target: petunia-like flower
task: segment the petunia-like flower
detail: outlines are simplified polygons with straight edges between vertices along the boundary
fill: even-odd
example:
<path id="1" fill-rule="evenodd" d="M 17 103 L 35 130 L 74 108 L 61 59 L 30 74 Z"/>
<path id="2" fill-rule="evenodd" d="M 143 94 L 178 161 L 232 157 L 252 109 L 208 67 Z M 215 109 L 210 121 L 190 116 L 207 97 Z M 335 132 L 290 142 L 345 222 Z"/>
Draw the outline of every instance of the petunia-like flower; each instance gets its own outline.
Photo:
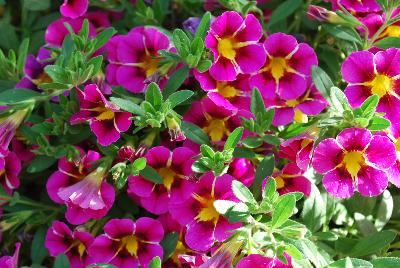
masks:
<path id="1" fill-rule="evenodd" d="M 354 13 L 362 15 L 366 13 L 380 12 L 381 8 L 379 4 L 378 4 L 376 0 L 330 0 L 332 4 L 333 9 L 335 10 L 340 9 L 340 8 L 339 4 L 349 11 L 354 14 Z"/>
<path id="2" fill-rule="evenodd" d="M 249 75 L 239 74 L 235 81 L 218 81 L 213 78 L 208 71 L 201 73 L 194 69 L 194 75 L 196 79 L 200 84 L 201 88 L 209 93 L 207 95 L 216 105 L 224 107 L 230 110 L 240 109 L 244 109 L 249 110 L 250 104 L 251 89 L 249 85 Z"/>
<path id="3" fill-rule="evenodd" d="M 243 19 L 239 13 L 232 11 L 225 12 L 213 21 L 205 41 L 206 47 L 211 49 L 214 56 L 214 62 L 209 71 L 212 77 L 217 80 L 222 81 L 234 81 L 239 73 L 249 74 L 259 70 L 265 62 L 266 55 L 262 45 L 258 43 L 262 36 L 262 29 L 261 25 L 255 16 L 250 14 Z"/>
<path id="4" fill-rule="evenodd" d="M 377 13 L 371 13 L 364 17 L 359 19 L 368 29 L 369 38 L 373 37 L 377 32 L 383 25 L 385 20 L 386 14 L 384 13 L 381 14 Z M 396 23 L 391 24 L 384 29 L 385 30 L 381 32 L 376 40 L 379 40 L 383 38 L 390 37 L 400 37 L 400 22 L 396 22 Z M 396 8 L 391 17 L 392 18 L 396 17 L 396 16 L 400 15 L 400 8 Z M 362 32 L 364 32 L 362 28 L 358 29 Z"/>
<path id="5" fill-rule="evenodd" d="M 251 88 L 257 87 L 265 99 L 273 99 L 277 93 L 281 99 L 288 100 L 292 100 L 298 98 L 305 93 L 308 87 L 308 81 L 312 66 L 318 64 L 317 56 L 312 48 L 308 44 L 302 43 L 298 44 L 297 40 L 292 36 L 282 33 L 276 33 L 269 36 L 264 43 L 264 47 L 267 53 L 267 59 L 263 67 L 255 74 L 250 79 L 250 84 Z"/>
<path id="6" fill-rule="evenodd" d="M 378 95 L 380 99 L 377 108 L 377 112 L 386 113 L 385 117 L 394 122 L 400 119 L 400 99 L 399 95 L 400 91 L 400 49 L 391 48 L 374 54 L 368 51 L 360 51 L 354 52 L 343 62 L 341 70 L 344 80 L 349 83 L 345 91 L 345 93 L 352 107 L 359 107 L 365 99 L 374 94 Z"/>
<path id="7" fill-rule="evenodd" d="M 321 141 L 315 149 L 312 164 L 315 170 L 319 173 L 324 174 L 322 182 L 327 191 L 335 197 L 342 198 L 350 198 L 356 190 L 363 196 L 376 196 L 382 193 L 386 188 L 388 184 L 388 174 L 385 172 L 396 162 L 396 154 L 395 145 L 386 137 L 378 135 L 373 136 L 369 130 L 358 128 L 349 128 L 341 131 L 335 139 L 329 138 Z"/>
<path id="8" fill-rule="evenodd" d="M 193 34 L 195 34 L 200 23 L 201 19 L 200 17 L 190 17 L 184 21 L 182 25 L 184 30 L 191 32 Z"/>
<path id="9" fill-rule="evenodd" d="M 12 108 L 8 108 L 0 107 L 0 157 L 5 157 L 8 153 L 8 148 L 11 141 L 15 135 L 17 129 L 21 124 L 24 120 L 29 110 L 27 109 L 16 110 Z"/>
<path id="10" fill-rule="evenodd" d="M 259 254 L 252 254 L 245 257 L 240 260 L 237 265 L 236 268 L 246 268 L 250 267 L 255 268 L 293 268 L 291 258 L 288 254 L 284 253 L 285 258 L 289 262 L 286 264 L 282 263 L 277 257 L 271 258 L 263 256 Z"/>
<path id="11" fill-rule="evenodd" d="M 64 254 L 67 256 L 71 266 L 71 268 L 84 268 L 92 263 L 92 258 L 88 254 L 88 248 L 93 243 L 94 237 L 88 232 L 79 230 L 71 231 L 68 226 L 64 223 L 60 221 L 54 221 L 51 226 L 48 230 L 45 239 L 45 245 L 48 250 L 50 255 L 54 257 L 58 256 L 60 254 Z"/>
<path id="12" fill-rule="evenodd" d="M 174 219 L 178 221 L 181 225 L 186 225 L 187 229 L 185 237 L 186 244 L 192 249 L 200 251 L 208 251 L 216 241 L 222 242 L 230 236 L 232 230 L 240 227 L 240 223 L 231 223 L 221 215 L 217 211 L 214 206 L 214 200 L 226 200 L 237 201 L 233 194 L 231 187 L 233 177 L 226 174 L 219 177 L 215 178 L 210 171 L 202 176 L 196 184 L 194 189 L 191 194 L 190 198 L 183 202 L 170 205 L 170 212 Z"/>
<path id="13" fill-rule="evenodd" d="M 3 187 L 7 192 L 11 194 L 13 190 L 19 187 L 20 183 L 19 177 L 18 177 L 21 170 L 21 163 L 19 159 L 15 153 L 13 152 L 8 152 L 7 156 L 1 157 L 0 158 L 0 182 Z"/>
<path id="14" fill-rule="evenodd" d="M 19 242 L 15 244 L 15 251 L 13 255 L 11 256 L 4 256 L 0 257 L 0 267 L 5 268 L 17 268 L 19 267 L 18 264 L 19 253 L 21 245 Z"/>
<path id="15" fill-rule="evenodd" d="M 264 180 L 263 184 L 263 188 L 269 179 L 273 179 L 275 180 L 278 193 L 281 195 L 292 192 L 302 192 L 305 196 L 309 196 L 311 192 L 311 182 L 303 175 L 304 171 L 299 168 L 295 163 L 289 163 L 283 167 L 281 171 L 274 172 L 271 178 Z"/>
<path id="16" fill-rule="evenodd" d="M 105 216 L 113 204 L 115 196 L 114 188 L 104 180 L 104 170 L 97 170 L 90 172 L 94 162 L 100 159 L 100 155 L 94 151 L 90 151 L 86 154 L 79 148 L 80 154 L 74 162 L 68 162 L 65 157 L 60 158 L 58 165 L 59 170 L 53 173 L 48 180 L 46 186 L 49 196 L 54 202 L 67 205 L 66 219 L 73 224 L 81 224 L 92 218 L 99 219 Z"/>
<path id="17" fill-rule="evenodd" d="M 110 63 L 106 68 L 106 76 L 110 84 L 115 85 L 121 85 L 130 91 L 136 93 L 142 92 L 146 89 L 149 79 L 157 73 L 160 61 L 159 56 L 159 50 L 170 49 L 170 42 L 167 36 L 155 28 L 149 27 L 135 27 L 126 36 L 120 35 L 115 36 L 107 43 L 107 58 Z M 161 82 L 165 82 L 165 78 L 162 78 Z"/>
<path id="18" fill-rule="evenodd" d="M 98 139 L 100 145 L 107 146 L 118 140 L 120 137 L 120 132 L 124 132 L 128 130 L 132 122 L 130 119 L 132 113 L 120 111 L 118 107 L 107 100 L 95 84 L 90 84 L 85 87 L 84 91 L 77 89 L 80 106 L 80 111 L 73 115 L 70 120 L 71 124 L 77 124 L 83 122 L 88 121 L 91 129 Z"/>
<path id="19" fill-rule="evenodd" d="M 64 17 L 68 17 L 74 19 L 75 19 L 83 15 L 84 15 L 88 8 L 89 2 L 89 0 L 64 0 L 64 2 L 60 7 L 60 12 Z"/>
<path id="20" fill-rule="evenodd" d="M 234 177 L 236 181 L 237 180 L 241 182 L 247 186 L 250 186 L 253 182 L 255 173 L 255 169 L 252 163 L 249 159 L 243 158 L 233 158 L 233 159 L 229 166 L 227 173 Z"/>
<path id="21" fill-rule="evenodd" d="M 162 239 L 164 235 L 163 227 L 159 221 L 146 217 L 142 217 L 135 222 L 130 219 L 112 219 L 104 225 L 104 234 L 97 237 L 89 248 L 89 253 L 95 262 L 102 262 L 109 263 L 119 268 L 125 268 L 148 267 L 148 265 L 154 257 L 159 256 L 162 260 L 163 256 L 163 250 L 159 243 Z"/>
<path id="22" fill-rule="evenodd" d="M 168 203 L 173 203 L 180 202 L 190 197 L 192 191 L 194 186 L 193 182 L 188 179 L 192 173 L 191 167 L 194 161 L 195 153 L 189 149 L 184 147 L 179 147 L 171 151 L 165 147 L 161 146 L 150 148 L 145 157 L 147 160 L 147 165 L 155 169 L 164 181 L 160 184 L 156 184 L 148 180 L 141 176 L 130 176 L 128 179 L 128 194 L 133 194 L 139 196 L 140 204 L 150 212 L 159 215 L 168 212 Z"/>
<path id="23" fill-rule="evenodd" d="M 279 157 L 287 159 L 294 162 L 299 168 L 303 170 L 307 170 L 309 163 L 310 165 L 312 151 L 314 144 L 315 137 L 309 133 L 304 133 L 289 139 L 283 142 L 280 146 Z"/>

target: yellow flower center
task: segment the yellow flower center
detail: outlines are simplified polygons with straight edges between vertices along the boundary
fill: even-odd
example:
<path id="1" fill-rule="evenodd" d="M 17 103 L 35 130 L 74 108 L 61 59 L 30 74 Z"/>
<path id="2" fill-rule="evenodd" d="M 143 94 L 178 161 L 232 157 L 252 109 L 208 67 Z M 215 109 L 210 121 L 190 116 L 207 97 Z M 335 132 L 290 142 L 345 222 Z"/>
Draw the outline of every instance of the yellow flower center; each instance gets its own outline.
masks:
<path id="1" fill-rule="evenodd" d="M 157 71 L 160 60 L 150 55 L 145 55 L 143 59 L 142 63 L 139 64 L 139 68 L 140 67 L 145 71 L 146 75 L 146 77 L 150 77 L 151 76 Z"/>
<path id="2" fill-rule="evenodd" d="M 84 244 L 83 243 L 79 243 L 78 248 L 78 252 L 81 258 L 83 256 L 86 250 L 86 248 Z"/>
<path id="3" fill-rule="evenodd" d="M 109 120 L 114 119 L 114 115 L 115 115 L 113 111 L 110 108 L 102 107 L 96 110 L 101 113 L 97 116 L 96 115 L 96 119 L 101 121 L 104 120 Z"/>
<path id="4" fill-rule="evenodd" d="M 301 111 L 297 109 L 295 109 L 295 113 L 294 118 L 295 122 L 300 123 L 307 123 L 308 121 L 308 116 Z"/>
<path id="5" fill-rule="evenodd" d="M 286 101 L 286 105 L 289 107 L 293 107 L 297 106 L 300 102 L 296 99 L 291 99 L 293 100 L 288 100 Z"/>
<path id="6" fill-rule="evenodd" d="M 167 167 L 163 167 L 158 170 L 158 172 L 163 179 L 163 183 L 164 185 L 168 190 L 168 191 L 170 190 L 176 176 L 176 173 L 171 169 Z"/>
<path id="7" fill-rule="evenodd" d="M 395 143 L 396 151 L 399 152 L 400 152 L 400 138 L 398 138 Z M 1 176 L 1 171 L 0 174 Z"/>
<path id="8" fill-rule="evenodd" d="M 370 82 L 371 89 L 371 93 L 374 94 L 378 95 L 380 98 L 390 92 L 392 87 L 392 79 L 389 77 L 385 75 L 379 74 Z"/>
<path id="9" fill-rule="evenodd" d="M 217 87 L 218 93 L 224 97 L 225 98 L 230 98 L 234 97 L 238 95 L 238 90 L 232 86 L 227 84 L 228 83 L 224 82 L 217 81 Z"/>
<path id="10" fill-rule="evenodd" d="M 285 184 L 284 178 L 281 176 L 279 176 L 275 178 L 276 185 L 277 189 L 279 189 L 284 188 Z"/>
<path id="11" fill-rule="evenodd" d="M 288 68 L 288 65 L 286 59 L 281 57 L 274 57 L 270 59 L 270 62 L 268 66 L 271 72 L 271 73 L 275 80 L 278 80 L 283 77 L 285 72 Z"/>
<path id="12" fill-rule="evenodd" d="M 175 263 L 179 265 L 181 264 L 179 260 L 179 255 L 184 255 L 186 253 L 190 252 L 180 240 L 178 240 L 175 250 L 171 258 L 173 261 Z"/>
<path id="13" fill-rule="evenodd" d="M 223 38 L 225 39 L 220 39 L 218 42 L 218 50 L 219 54 L 226 58 L 230 60 L 232 60 L 235 58 L 236 54 L 236 52 L 234 48 L 234 42 L 233 38 Z"/>
<path id="14" fill-rule="evenodd" d="M 121 239 L 122 245 L 122 247 L 126 247 L 125 248 L 132 256 L 135 255 L 136 257 L 138 248 L 138 242 L 137 238 L 133 235 L 129 235 L 131 236 L 125 236 L 125 237 Z"/>
<path id="15" fill-rule="evenodd" d="M 208 126 L 204 127 L 203 130 L 204 130 L 206 134 L 208 134 L 213 142 L 216 142 L 221 141 L 224 136 L 225 135 L 229 135 L 229 130 L 228 130 L 224 119 L 211 119 L 208 124 Z"/>
<path id="16" fill-rule="evenodd" d="M 347 171 L 349 172 L 353 179 L 357 176 L 358 173 L 361 168 L 365 163 L 363 152 L 356 151 L 352 151 L 346 153 L 343 159 L 343 163 Z"/>
<path id="17" fill-rule="evenodd" d="M 207 198 L 194 194 L 193 197 L 201 204 L 201 208 L 200 211 L 196 217 L 196 220 L 201 221 L 210 221 L 214 222 L 214 225 L 218 220 L 220 215 L 217 211 L 214 206 L 214 202 L 215 200 L 213 197 Z"/>
<path id="18" fill-rule="evenodd" d="M 400 26 L 396 25 L 392 25 L 388 27 L 387 27 L 385 31 L 382 33 L 380 37 L 382 38 L 385 37 L 400 37 Z"/>

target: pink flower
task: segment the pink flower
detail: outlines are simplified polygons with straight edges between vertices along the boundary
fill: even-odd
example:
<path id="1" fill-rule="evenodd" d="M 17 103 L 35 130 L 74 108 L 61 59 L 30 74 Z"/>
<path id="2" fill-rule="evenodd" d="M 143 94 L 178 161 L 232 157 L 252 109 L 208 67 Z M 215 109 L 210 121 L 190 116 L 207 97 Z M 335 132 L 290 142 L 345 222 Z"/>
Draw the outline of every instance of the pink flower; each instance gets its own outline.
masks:
<path id="1" fill-rule="evenodd" d="M 28 109 L 16 110 L 12 108 L 4 107 L 0 107 L 0 111 L 5 112 L 0 119 L 0 158 L 8 154 L 8 148 L 11 141 L 15 135 L 18 128 L 24 120 L 28 112 Z M 8 108 L 6 112 L 5 110 Z"/>
<path id="2" fill-rule="evenodd" d="M 130 121 L 131 113 L 120 111 L 118 107 L 107 100 L 95 84 L 90 84 L 85 87 L 84 91 L 77 89 L 78 96 L 80 104 L 80 111 L 72 116 L 70 120 L 71 124 L 75 124 L 88 121 L 91 129 L 98 139 L 100 145 L 107 146 L 118 140 L 120 137 L 120 132 L 124 132 L 128 130 L 132 122 Z"/>
<path id="3" fill-rule="evenodd" d="M 245 158 L 234 158 L 232 162 L 230 163 L 229 168 L 226 174 L 230 174 L 236 180 L 240 181 L 247 186 L 249 186 L 253 183 L 255 172 L 254 166 L 250 160 Z"/>
<path id="4" fill-rule="evenodd" d="M 269 36 L 264 43 L 264 47 L 267 53 L 267 60 L 263 67 L 254 75 L 250 79 L 250 84 L 251 88 L 257 87 L 265 99 L 273 99 L 277 93 L 281 99 L 288 100 L 296 99 L 305 93 L 308 87 L 308 78 L 311 72 L 311 67 L 318 64 L 317 56 L 312 48 L 308 44 L 302 43 L 298 44 L 297 40 L 292 36 L 281 33 L 276 33 Z"/>
<path id="5" fill-rule="evenodd" d="M 259 254 L 252 254 L 245 257 L 240 260 L 237 265 L 236 268 L 250 268 L 248 267 L 255 268 L 290 268 L 294 267 L 292 265 L 291 258 L 288 254 L 284 253 L 285 258 L 289 262 L 286 264 L 282 263 L 279 259 L 275 257 L 273 258 L 266 257 Z"/>
<path id="6" fill-rule="evenodd" d="M 170 205 L 170 212 L 174 219 L 178 221 L 181 225 L 186 225 L 187 229 L 185 240 L 186 244 L 192 249 L 200 251 L 208 251 L 216 241 L 222 242 L 231 235 L 230 231 L 240 227 L 240 223 L 231 223 L 221 215 L 217 211 L 214 207 L 214 200 L 227 200 L 236 201 L 231 188 L 233 177 L 226 174 L 219 177 L 215 178 L 210 171 L 202 176 L 198 182 L 197 182 L 190 198 L 183 202 Z"/>
<path id="7" fill-rule="evenodd" d="M 168 212 L 168 204 L 179 202 L 186 199 L 190 196 L 193 189 L 193 182 L 188 179 L 192 173 L 191 167 L 194 161 L 195 153 L 189 149 L 184 147 L 175 148 L 172 152 L 164 146 L 158 146 L 150 149 L 145 156 L 147 160 L 147 165 L 155 169 L 162 178 L 163 180 L 163 184 L 156 184 L 140 176 L 130 176 L 128 180 L 128 194 L 133 194 L 139 196 L 140 204 L 150 212 L 159 215 Z"/>
<path id="8" fill-rule="evenodd" d="M 53 173 L 48 180 L 46 186 L 49 196 L 54 202 L 67 205 L 66 219 L 73 224 L 82 224 L 92 218 L 99 219 L 105 216 L 113 204 L 115 196 L 114 188 L 104 180 L 105 170 L 98 169 L 91 172 L 91 169 L 94 162 L 100 159 L 100 155 L 96 152 L 90 151 L 86 154 L 81 150 L 81 156 L 73 162 L 68 162 L 65 157 L 60 159 L 58 165 L 59 170 Z"/>
<path id="9" fill-rule="evenodd" d="M 92 259 L 88 254 L 88 247 L 93 243 L 94 237 L 90 233 L 83 231 L 76 230 L 72 232 L 65 223 L 58 221 L 54 221 L 51 227 L 48 229 L 45 240 L 45 245 L 49 252 L 51 256 L 55 257 L 61 254 L 66 254 L 70 263 L 71 268 L 84 268 L 88 265 L 92 263 Z"/>
<path id="10" fill-rule="evenodd" d="M 121 85 L 130 91 L 136 93 L 143 92 L 146 88 L 146 86 L 153 76 L 157 74 L 160 61 L 158 51 L 170 48 L 170 42 L 167 36 L 154 28 L 148 27 L 136 27 L 130 31 L 127 35 L 118 35 L 113 37 L 107 44 L 107 58 L 110 63 L 106 68 L 106 76 L 110 84 L 115 85 Z M 165 77 L 160 81 L 165 83 Z"/>
<path id="11" fill-rule="evenodd" d="M 19 159 L 15 153 L 13 152 L 8 152 L 7 156 L 1 157 L 0 158 L 0 182 L 5 190 L 10 194 L 11 194 L 13 190 L 19 187 L 20 183 L 19 177 L 18 177 L 21 170 L 21 163 Z"/>
<path id="12" fill-rule="evenodd" d="M 142 217 L 135 222 L 130 219 L 113 219 L 104 225 L 104 234 L 97 237 L 89 248 L 89 253 L 95 262 L 102 262 L 109 263 L 120 268 L 127 268 L 146 267 L 155 256 L 163 257 L 163 250 L 159 243 L 162 239 L 164 235 L 163 227 L 159 221 L 146 217 Z"/>
<path id="13" fill-rule="evenodd" d="M 301 169 L 306 171 L 311 160 L 311 156 L 315 138 L 311 134 L 305 133 L 300 135 L 299 135 L 285 141 L 280 145 L 279 157 L 287 159 L 294 162 Z"/>
<path id="14" fill-rule="evenodd" d="M 348 82 L 348 86 L 344 91 L 350 103 L 354 108 L 361 106 L 362 102 L 370 96 L 374 94 L 378 95 L 380 100 L 376 111 L 386 113 L 385 117 L 394 122 L 400 118 L 400 99 L 399 95 L 400 91 L 400 49 L 391 48 L 386 50 L 377 52 L 376 55 L 368 51 L 360 51 L 354 52 L 343 62 L 341 70 L 344 80 Z"/>
<path id="15" fill-rule="evenodd" d="M 364 14 L 365 13 L 380 12 L 381 8 L 379 4 L 378 4 L 376 0 L 331 0 L 334 8 L 338 9 L 339 7 L 337 3 L 339 2 L 341 5 L 349 11 L 353 13 L 360 13 Z"/>
<path id="16" fill-rule="evenodd" d="M 394 144 L 386 137 L 378 135 L 373 136 L 369 130 L 358 128 L 350 128 L 342 130 L 335 139 L 329 138 L 321 141 L 315 149 L 312 164 L 315 170 L 319 173 L 324 174 L 322 182 L 327 191 L 335 197 L 342 198 L 350 198 L 357 189 L 362 196 L 376 196 L 382 193 L 386 188 L 388 184 L 388 174 L 385 172 L 396 162 L 396 152 Z"/>
<path id="17" fill-rule="evenodd" d="M 255 16 L 250 14 L 243 19 L 239 13 L 232 11 L 227 11 L 215 19 L 211 25 L 210 30 L 205 40 L 206 47 L 211 49 L 214 56 L 214 62 L 209 71 L 213 78 L 220 81 L 234 81 L 239 73 L 249 74 L 260 69 L 265 62 L 266 54 L 262 47 L 258 42 L 262 36 L 262 29 L 261 25 Z"/>
<path id="18" fill-rule="evenodd" d="M 4 256 L 0 257 L 0 267 L 3 268 L 18 268 L 18 260 L 21 243 L 19 243 L 19 242 L 15 244 L 15 251 L 13 255 L 14 256 Z"/>
<path id="19" fill-rule="evenodd" d="M 371 13 L 364 17 L 359 19 L 368 29 L 369 31 L 369 36 L 368 37 L 370 38 L 375 35 L 384 23 L 386 15 L 385 13 L 379 14 L 375 13 Z M 383 32 L 380 33 L 377 39 L 377 40 L 388 37 L 400 37 L 400 22 L 396 22 L 386 27 Z M 393 18 L 399 15 L 400 15 L 400 8 L 397 8 L 393 13 L 391 18 Z M 362 33 L 363 29 L 362 28 L 358 30 L 360 30 Z"/>
<path id="20" fill-rule="evenodd" d="M 60 7 L 60 12 L 64 17 L 68 17 L 74 19 L 75 19 L 83 15 L 84 15 L 87 10 L 89 4 L 89 0 L 64 0 L 64 2 Z"/>

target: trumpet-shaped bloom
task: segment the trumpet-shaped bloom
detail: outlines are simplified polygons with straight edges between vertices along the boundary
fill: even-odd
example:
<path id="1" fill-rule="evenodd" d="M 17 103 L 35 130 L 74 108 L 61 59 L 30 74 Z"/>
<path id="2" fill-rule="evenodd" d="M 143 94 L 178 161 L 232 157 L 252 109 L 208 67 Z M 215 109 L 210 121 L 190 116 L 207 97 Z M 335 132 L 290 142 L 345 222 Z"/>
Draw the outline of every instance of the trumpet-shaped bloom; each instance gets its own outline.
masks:
<path id="1" fill-rule="evenodd" d="M 329 138 L 321 141 L 315 149 L 312 164 L 315 170 L 319 173 L 324 174 L 322 182 L 327 191 L 332 195 L 339 198 L 350 198 L 356 190 L 363 196 L 376 196 L 382 193 L 386 188 L 388 184 L 388 175 L 386 171 L 396 162 L 396 154 L 395 145 L 386 137 L 378 135 L 373 136 L 368 129 L 352 128 L 342 130 L 335 139 Z"/>
<path id="2" fill-rule="evenodd" d="M 19 242 L 15 244 L 15 251 L 13 255 L 11 256 L 4 256 L 0 257 L 0 267 L 5 268 L 18 268 L 18 263 L 19 253 L 21 245 Z"/>
<path id="3" fill-rule="evenodd" d="M 8 152 L 7 156 L 1 157 L 0 158 L 0 182 L 5 190 L 9 193 L 11 194 L 13 190 L 19 187 L 20 183 L 19 177 L 18 177 L 21 170 L 21 163 L 19 159 L 15 153 L 13 152 Z"/>
<path id="4" fill-rule="evenodd" d="M 163 227 L 159 221 L 146 217 L 142 217 L 135 222 L 130 219 L 113 219 L 104 225 L 104 234 L 97 237 L 89 248 L 89 253 L 95 262 L 102 262 L 109 263 L 119 268 L 125 268 L 148 267 L 148 265 L 154 257 L 159 256 L 162 260 L 163 254 L 163 250 L 159 243 L 162 239 L 164 235 Z"/>
<path id="5" fill-rule="evenodd" d="M 271 258 L 263 256 L 259 254 L 252 254 L 245 257 L 239 261 L 236 267 L 237 268 L 246 268 L 250 267 L 255 268 L 293 268 L 291 258 L 288 254 L 284 253 L 285 258 L 289 262 L 286 264 L 282 263 L 277 257 Z"/>
<path id="6" fill-rule="evenodd" d="M 60 12 L 64 17 L 68 17 L 74 19 L 75 19 L 83 15 L 84 15 L 87 10 L 89 4 L 89 0 L 64 0 L 64 2 L 60 7 Z"/>
<path id="7" fill-rule="evenodd" d="M 185 238 L 186 244 L 192 249 L 200 251 L 208 251 L 216 241 L 222 242 L 230 236 L 232 230 L 240 227 L 240 223 L 231 223 L 221 215 L 217 211 L 214 206 L 214 200 L 226 200 L 237 201 L 233 194 L 231 187 L 233 177 L 226 174 L 219 177 L 215 178 L 210 171 L 202 176 L 196 184 L 194 189 L 191 194 L 190 198 L 183 202 L 170 205 L 170 212 L 174 219 L 187 227 Z"/>
<path id="8" fill-rule="evenodd" d="M 306 133 L 294 137 L 283 142 L 280 146 L 279 157 L 287 159 L 294 162 L 301 169 L 305 171 L 310 163 L 311 159 L 312 150 L 314 145 L 314 138 L 311 134 Z"/>
<path id="9" fill-rule="evenodd" d="M 353 107 L 359 107 L 365 99 L 374 94 L 378 95 L 380 99 L 377 108 L 377 112 L 386 113 L 385 117 L 394 122 L 400 118 L 400 99 L 399 95 L 400 91 L 400 49 L 391 48 L 386 50 L 377 52 L 376 55 L 368 51 L 360 51 L 352 53 L 343 63 L 341 70 L 344 80 L 348 82 L 348 86 L 344 91 L 350 103 Z"/>
<path id="10" fill-rule="evenodd" d="M 142 92 L 146 89 L 146 85 L 157 75 L 160 61 L 159 56 L 159 50 L 170 49 L 170 42 L 167 36 L 154 28 L 149 27 L 135 27 L 125 36 L 119 35 L 112 38 L 107 45 L 107 56 L 109 63 L 106 69 L 106 76 L 109 82 L 113 85 L 121 85 L 130 91 L 136 93 Z M 163 81 L 165 81 L 165 78 L 159 78 Z"/>
<path id="11" fill-rule="evenodd" d="M 8 153 L 8 148 L 11 141 L 15 135 L 17 129 L 21 124 L 25 118 L 28 112 L 28 109 L 16 110 L 11 109 L 7 110 L 4 110 L 0 108 L 1 112 L 5 113 L 0 115 L 0 157 L 5 157 Z"/>
<path id="12" fill-rule="evenodd" d="M 67 256 L 71 266 L 71 268 L 84 268 L 92 263 L 92 259 L 88 254 L 88 248 L 93 243 L 94 237 L 90 233 L 83 231 L 76 230 L 72 232 L 65 223 L 58 221 L 54 221 L 51 227 L 48 229 L 45 240 L 45 245 L 49 252 L 51 256 L 55 257 L 60 254 L 64 254 Z"/>
<path id="13" fill-rule="evenodd" d="M 281 33 L 276 33 L 269 36 L 264 43 L 264 47 L 267 53 L 267 59 L 263 67 L 255 74 L 250 79 L 250 84 L 251 88 L 257 87 L 265 99 L 273 99 L 277 93 L 281 99 L 288 100 L 292 100 L 298 98 L 305 93 L 308 87 L 308 81 L 312 66 L 318 64 L 317 56 L 312 48 L 308 44 L 302 43 L 299 44 L 293 36 Z"/>
<path id="14" fill-rule="evenodd" d="M 191 167 L 194 161 L 195 153 L 189 149 L 184 147 L 175 148 L 172 152 L 164 146 L 158 146 L 150 149 L 145 156 L 147 160 L 147 165 L 155 169 L 163 180 L 161 184 L 156 184 L 148 180 L 141 176 L 130 176 L 128 180 L 128 193 L 139 196 L 140 204 L 150 212 L 156 214 L 162 214 L 168 212 L 168 203 L 173 203 L 180 202 L 190 197 L 194 184 L 190 179 L 192 172 Z"/>
<path id="15" fill-rule="evenodd" d="M 132 122 L 130 121 L 131 113 L 120 111 L 118 107 L 107 100 L 95 84 L 90 84 L 85 87 L 84 91 L 77 89 L 80 105 L 80 111 L 72 116 L 70 120 L 71 124 L 77 124 L 83 122 L 88 121 L 91 129 L 98 139 L 100 145 L 107 146 L 118 140 L 120 137 L 120 132 L 124 132 L 128 130 Z"/>
<path id="16" fill-rule="evenodd" d="M 232 11 L 227 11 L 215 19 L 211 25 L 210 30 L 205 40 L 206 47 L 211 49 L 214 56 L 214 62 L 209 71 L 212 77 L 217 80 L 222 81 L 234 81 L 239 73 L 249 74 L 260 69 L 265 62 L 266 55 L 262 45 L 258 43 L 262 36 L 262 29 L 261 25 L 255 16 L 250 14 L 243 19 L 239 13 Z"/>

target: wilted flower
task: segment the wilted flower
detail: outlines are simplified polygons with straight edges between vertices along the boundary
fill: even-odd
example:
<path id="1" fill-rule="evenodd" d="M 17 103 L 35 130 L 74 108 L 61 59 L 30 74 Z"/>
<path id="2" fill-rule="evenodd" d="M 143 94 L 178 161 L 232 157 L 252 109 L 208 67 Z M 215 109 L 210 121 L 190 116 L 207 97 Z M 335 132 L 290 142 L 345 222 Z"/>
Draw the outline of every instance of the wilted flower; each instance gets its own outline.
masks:
<path id="1" fill-rule="evenodd" d="M 64 2 L 60 7 L 60 12 L 64 17 L 68 17 L 74 19 L 75 19 L 83 15 L 84 15 L 87 10 L 89 4 L 89 0 L 64 0 Z"/>

